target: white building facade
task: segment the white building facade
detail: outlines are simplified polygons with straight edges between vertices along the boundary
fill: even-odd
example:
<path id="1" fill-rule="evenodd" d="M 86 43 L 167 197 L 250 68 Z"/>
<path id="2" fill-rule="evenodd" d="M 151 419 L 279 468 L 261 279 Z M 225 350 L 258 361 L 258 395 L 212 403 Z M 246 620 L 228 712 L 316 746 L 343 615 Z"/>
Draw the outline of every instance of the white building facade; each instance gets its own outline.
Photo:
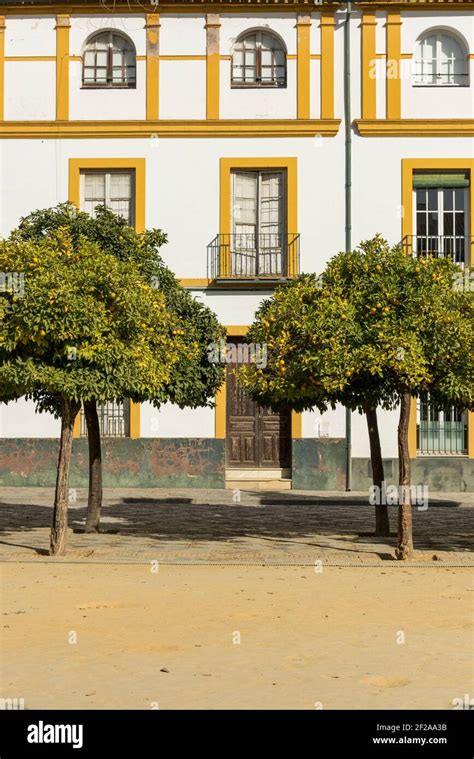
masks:
<path id="1" fill-rule="evenodd" d="M 140 229 L 159 226 L 170 238 L 161 255 L 186 288 L 216 313 L 232 341 L 242 340 L 260 302 L 282 281 L 300 272 L 318 272 L 345 246 L 344 25 L 348 22 L 350 39 L 352 166 L 352 246 L 379 232 L 392 243 L 402 241 L 413 250 L 448 255 L 467 268 L 471 263 L 474 228 L 474 6 L 469 2 L 372 1 L 354 3 L 347 22 L 347 4 L 323 2 L 191 2 L 129 3 L 76 1 L 67 5 L 28 0 L 0 3 L 0 233 L 5 236 L 31 211 L 69 200 L 89 212 L 104 202 Z M 183 410 L 168 406 L 158 412 L 147 404 L 104 408 L 105 483 L 112 486 L 233 486 L 343 489 L 346 484 L 346 421 L 343 407 L 332 412 L 277 415 L 258 409 L 244 397 L 229 374 L 213 409 Z M 437 413 L 414 402 L 410 435 L 415 480 L 439 491 L 474 490 L 474 415 L 450 409 Z M 0 407 L 0 485 L 50 485 L 54 480 L 59 422 L 35 412 L 32 404 L 20 401 Z M 352 414 L 352 489 L 366 489 L 370 483 L 369 448 L 365 417 Z M 379 421 L 388 481 L 396 479 L 396 413 L 380 412 Z M 86 484 L 86 446 L 79 422 L 71 482 Z"/>

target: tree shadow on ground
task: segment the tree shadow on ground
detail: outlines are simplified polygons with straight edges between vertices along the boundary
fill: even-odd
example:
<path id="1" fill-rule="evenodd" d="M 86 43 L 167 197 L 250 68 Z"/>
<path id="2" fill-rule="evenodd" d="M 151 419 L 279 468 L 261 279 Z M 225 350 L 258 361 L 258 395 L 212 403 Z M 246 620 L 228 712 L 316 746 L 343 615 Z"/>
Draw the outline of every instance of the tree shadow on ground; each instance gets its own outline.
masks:
<path id="1" fill-rule="evenodd" d="M 368 544 L 394 546 L 397 537 L 379 538 L 370 535 L 374 528 L 374 507 L 361 498 L 351 503 L 342 500 L 299 496 L 282 499 L 281 493 L 249 493 L 249 504 L 245 503 L 246 494 L 242 494 L 242 503 L 233 504 L 231 490 L 227 501 L 223 495 L 220 503 L 190 503 L 191 499 L 165 498 L 161 499 L 131 498 L 105 502 L 102 511 L 101 534 L 145 538 L 159 541 L 229 543 L 254 539 L 286 542 L 290 544 L 318 546 L 317 539 L 326 538 L 341 545 L 324 545 L 331 550 L 357 551 L 357 547 L 344 545 L 351 542 L 366 552 Z M 423 511 L 413 507 L 414 541 L 418 550 L 473 552 L 472 525 L 473 509 L 467 505 L 460 505 L 455 501 L 438 501 Z M 42 504 L 1 503 L 0 508 L 0 533 L 6 544 L 9 536 L 19 546 L 19 533 L 51 527 L 53 507 Z M 78 532 L 83 530 L 86 513 L 85 505 L 75 504 L 69 507 L 69 526 Z M 388 506 L 393 533 L 397 524 L 397 506 Z M 34 546 L 23 546 L 39 551 Z"/>

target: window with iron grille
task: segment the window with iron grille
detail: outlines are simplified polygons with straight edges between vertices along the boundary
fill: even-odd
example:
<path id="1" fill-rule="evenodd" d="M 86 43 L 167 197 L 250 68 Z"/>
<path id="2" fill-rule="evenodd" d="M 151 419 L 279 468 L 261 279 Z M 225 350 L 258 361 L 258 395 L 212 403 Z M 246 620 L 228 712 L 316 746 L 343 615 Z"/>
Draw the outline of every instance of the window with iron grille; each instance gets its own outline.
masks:
<path id="1" fill-rule="evenodd" d="M 134 226 L 134 171 L 97 171 L 81 171 L 81 209 L 94 217 L 96 206 L 104 205 L 118 215 L 124 218 L 129 226 Z"/>
<path id="2" fill-rule="evenodd" d="M 468 63 L 468 54 L 462 41 L 456 36 L 447 31 L 441 30 L 432 30 L 425 34 L 418 42 L 415 53 L 414 68 L 414 84 L 418 86 L 469 86 Z"/>
<path id="3" fill-rule="evenodd" d="M 115 32 L 109 31 L 96 34 L 86 44 L 83 55 L 83 87 L 136 88 L 136 53 L 134 45 L 129 38 Z"/>
<path id="4" fill-rule="evenodd" d="M 120 403 L 113 401 L 97 405 L 97 410 L 101 437 L 130 437 L 130 400 L 125 400 Z M 81 436 L 87 436 L 87 427 L 84 413 L 81 413 Z"/>
<path id="5" fill-rule="evenodd" d="M 278 37 L 271 33 L 258 30 L 246 33 L 238 39 L 233 49 L 231 83 L 233 87 L 285 87 L 287 79 L 286 70 L 286 51 L 282 42 Z"/>
<path id="6" fill-rule="evenodd" d="M 436 408 L 428 402 L 418 402 L 417 407 L 417 448 L 419 454 L 432 455 L 467 455 L 467 413 L 453 406 L 441 409 Z"/>

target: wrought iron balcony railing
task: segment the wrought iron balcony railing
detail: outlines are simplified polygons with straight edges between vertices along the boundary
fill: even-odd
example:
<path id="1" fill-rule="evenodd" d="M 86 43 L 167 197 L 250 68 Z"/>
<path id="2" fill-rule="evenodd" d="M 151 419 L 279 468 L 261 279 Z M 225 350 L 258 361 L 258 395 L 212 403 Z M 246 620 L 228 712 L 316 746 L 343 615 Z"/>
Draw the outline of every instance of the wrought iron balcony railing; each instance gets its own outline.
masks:
<path id="1" fill-rule="evenodd" d="M 463 235 L 410 235 L 404 237 L 401 242 L 404 249 L 407 253 L 419 257 L 434 257 L 439 258 L 443 257 L 451 259 L 455 263 L 461 266 L 468 265 L 472 258 L 472 254 L 474 242 L 474 237 Z"/>
<path id="2" fill-rule="evenodd" d="M 217 235 L 208 246 L 208 275 L 210 279 L 233 279 L 237 280 L 250 279 L 282 279 L 299 274 L 299 257 L 300 235 L 295 233 L 282 234 L 276 233 L 235 233 Z"/>

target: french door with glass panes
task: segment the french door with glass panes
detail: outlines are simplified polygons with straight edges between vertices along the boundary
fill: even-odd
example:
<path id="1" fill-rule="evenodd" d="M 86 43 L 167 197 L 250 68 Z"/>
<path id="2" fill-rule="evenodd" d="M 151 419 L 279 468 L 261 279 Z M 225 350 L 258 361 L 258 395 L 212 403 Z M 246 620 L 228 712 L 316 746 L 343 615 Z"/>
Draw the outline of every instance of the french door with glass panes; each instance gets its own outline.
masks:
<path id="1" fill-rule="evenodd" d="M 438 187 L 428 186 L 415 188 L 416 202 L 416 243 L 415 250 L 418 255 L 430 255 L 438 257 L 447 257 L 459 264 L 464 264 L 468 262 L 469 250 L 468 244 L 469 240 L 468 219 L 469 187 L 442 186 Z"/>
<path id="2" fill-rule="evenodd" d="M 123 217 L 130 226 L 134 226 L 134 173 L 130 171 L 82 171 L 81 176 L 81 209 L 94 216 L 96 207 L 102 204 L 119 216 Z"/>
<path id="3" fill-rule="evenodd" d="M 232 276 L 280 276 L 287 273 L 287 240 L 286 217 L 286 176 L 284 171 L 256 171 L 234 171 L 232 178 L 233 199 L 232 204 L 232 231 L 230 243 L 231 263 Z"/>

